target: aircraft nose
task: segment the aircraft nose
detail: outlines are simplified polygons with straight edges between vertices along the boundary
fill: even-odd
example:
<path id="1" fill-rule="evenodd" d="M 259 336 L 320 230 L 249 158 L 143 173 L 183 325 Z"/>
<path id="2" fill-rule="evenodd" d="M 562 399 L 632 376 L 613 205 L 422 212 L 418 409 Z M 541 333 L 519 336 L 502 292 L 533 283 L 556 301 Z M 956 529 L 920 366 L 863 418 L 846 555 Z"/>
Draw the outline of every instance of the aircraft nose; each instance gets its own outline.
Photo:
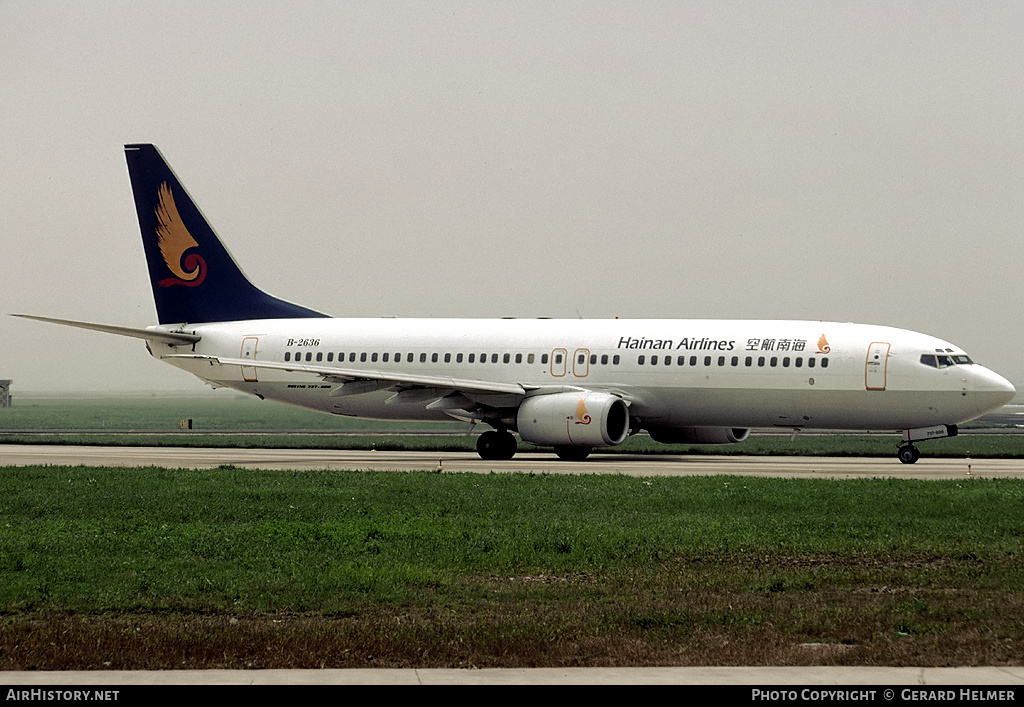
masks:
<path id="1" fill-rule="evenodd" d="M 991 409 L 995 409 L 1007 404 L 1013 400 L 1016 394 L 1015 386 L 1006 379 L 1000 375 L 986 368 L 979 366 L 974 383 L 974 392 L 978 401 Z"/>

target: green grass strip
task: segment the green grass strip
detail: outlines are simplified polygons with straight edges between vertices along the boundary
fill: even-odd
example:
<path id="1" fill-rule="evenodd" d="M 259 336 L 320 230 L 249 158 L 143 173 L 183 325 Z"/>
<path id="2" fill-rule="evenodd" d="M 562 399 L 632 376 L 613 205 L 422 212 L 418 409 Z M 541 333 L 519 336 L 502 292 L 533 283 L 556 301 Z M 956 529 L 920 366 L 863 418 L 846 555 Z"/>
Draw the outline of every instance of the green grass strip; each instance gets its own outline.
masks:
<path id="1" fill-rule="evenodd" d="M 356 600 L 407 601 L 429 591 L 492 576 L 648 575 L 676 563 L 745 563 L 753 558 L 856 557 L 868 563 L 903 558 L 990 558 L 999 571 L 983 581 L 1005 587 L 1022 587 L 1021 539 L 1024 534 L 1024 483 L 1013 480 L 918 481 L 893 479 L 832 481 L 740 478 L 650 478 L 516 474 L 495 475 L 375 472 L 287 472 L 238 469 L 186 470 L 71 467 L 25 467 L 0 469 L 0 605 L 7 612 L 44 609 L 93 612 L 116 610 L 222 610 L 234 607 L 265 611 L 340 611 Z"/>

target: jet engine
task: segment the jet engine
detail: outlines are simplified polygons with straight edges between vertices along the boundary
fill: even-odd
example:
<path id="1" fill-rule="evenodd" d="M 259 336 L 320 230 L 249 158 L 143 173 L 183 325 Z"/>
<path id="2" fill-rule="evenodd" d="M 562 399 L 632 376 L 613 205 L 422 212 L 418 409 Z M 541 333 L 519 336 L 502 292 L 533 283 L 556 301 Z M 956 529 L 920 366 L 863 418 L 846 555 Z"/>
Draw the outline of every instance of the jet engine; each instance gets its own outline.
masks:
<path id="1" fill-rule="evenodd" d="M 729 444 L 742 442 L 749 436 L 749 429 L 735 428 L 703 427 L 682 427 L 680 428 L 649 428 L 648 431 L 651 438 L 660 443 L 671 444 L 689 443 L 698 444 Z"/>
<path id="2" fill-rule="evenodd" d="M 522 402 L 517 413 L 517 430 L 524 441 L 538 445 L 588 447 L 617 445 L 625 440 L 629 431 L 629 417 L 628 406 L 621 398 L 607 393 L 586 391 L 559 393 L 529 397 Z"/>

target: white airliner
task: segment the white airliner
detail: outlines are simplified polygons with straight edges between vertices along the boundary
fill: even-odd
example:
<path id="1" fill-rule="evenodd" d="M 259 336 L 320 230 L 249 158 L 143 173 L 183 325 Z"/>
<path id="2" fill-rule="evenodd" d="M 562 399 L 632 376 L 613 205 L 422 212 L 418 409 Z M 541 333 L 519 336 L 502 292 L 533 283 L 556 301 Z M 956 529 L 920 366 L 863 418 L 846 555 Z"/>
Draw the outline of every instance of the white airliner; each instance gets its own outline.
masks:
<path id="1" fill-rule="evenodd" d="M 160 325 L 139 329 L 40 317 L 31 318 L 144 339 L 151 354 L 212 384 L 330 414 L 383 419 L 462 420 L 491 426 L 478 439 L 477 450 L 484 459 L 510 459 L 517 449 L 516 432 L 525 443 L 553 447 L 560 458 L 583 459 L 596 447 L 614 446 L 644 429 L 658 442 L 716 444 L 742 442 L 751 428 L 902 431 L 897 458 L 911 464 L 920 457 L 914 442 L 956 434 L 956 425 L 998 408 L 1014 398 L 1015 388 L 1003 377 L 972 361 L 961 348 L 932 336 L 889 327 L 814 321 L 430 319 L 336 319 L 268 295 L 248 282 L 154 145 L 134 144 L 125 149 Z"/>

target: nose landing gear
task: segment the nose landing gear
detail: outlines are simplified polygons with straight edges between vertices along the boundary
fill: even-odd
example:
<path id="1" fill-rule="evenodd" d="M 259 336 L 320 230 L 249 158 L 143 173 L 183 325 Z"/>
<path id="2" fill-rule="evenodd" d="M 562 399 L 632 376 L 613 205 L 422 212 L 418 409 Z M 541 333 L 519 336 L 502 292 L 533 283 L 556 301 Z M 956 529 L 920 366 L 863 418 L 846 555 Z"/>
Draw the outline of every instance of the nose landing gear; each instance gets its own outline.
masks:
<path id="1" fill-rule="evenodd" d="M 939 425 L 931 427 L 903 430 L 903 441 L 898 445 L 897 454 L 899 461 L 905 464 L 915 463 L 920 457 L 920 452 L 912 442 L 925 440 L 956 436 L 958 432 L 957 425 Z"/>
<path id="2" fill-rule="evenodd" d="M 899 445 L 897 455 L 900 462 L 906 464 L 914 464 L 920 457 L 920 452 L 915 445 L 908 443 Z"/>

